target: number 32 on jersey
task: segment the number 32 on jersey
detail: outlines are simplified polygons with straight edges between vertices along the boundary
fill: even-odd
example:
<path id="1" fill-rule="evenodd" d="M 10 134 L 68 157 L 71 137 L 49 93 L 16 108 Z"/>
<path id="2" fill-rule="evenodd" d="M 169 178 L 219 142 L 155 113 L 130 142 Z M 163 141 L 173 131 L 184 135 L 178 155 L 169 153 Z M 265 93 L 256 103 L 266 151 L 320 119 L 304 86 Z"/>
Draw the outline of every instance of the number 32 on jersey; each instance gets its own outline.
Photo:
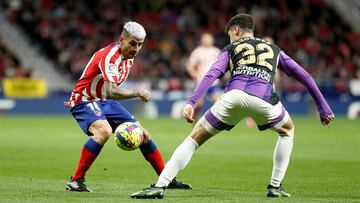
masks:
<path id="1" fill-rule="evenodd" d="M 268 59 L 273 59 L 274 55 L 274 51 L 273 50 L 269 45 L 265 43 L 262 43 L 256 44 L 255 48 L 252 44 L 246 43 L 241 43 L 236 46 L 234 51 L 236 55 L 237 54 L 241 53 L 243 58 L 239 60 L 237 64 L 239 65 L 243 65 L 254 64 L 268 68 L 271 72 L 275 68 L 270 63 L 265 60 Z"/>

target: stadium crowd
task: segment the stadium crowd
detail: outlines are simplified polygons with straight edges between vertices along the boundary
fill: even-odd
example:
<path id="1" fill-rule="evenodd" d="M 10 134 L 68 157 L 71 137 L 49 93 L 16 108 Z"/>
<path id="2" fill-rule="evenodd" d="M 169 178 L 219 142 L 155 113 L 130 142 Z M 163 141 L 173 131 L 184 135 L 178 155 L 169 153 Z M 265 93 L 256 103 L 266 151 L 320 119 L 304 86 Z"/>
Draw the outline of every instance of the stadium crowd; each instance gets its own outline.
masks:
<path id="1" fill-rule="evenodd" d="M 32 75 L 32 70 L 30 69 L 24 69 L 19 59 L 1 43 L 1 40 L 0 43 L 0 82 L 2 78 L 9 77 L 31 77 Z"/>
<path id="2" fill-rule="evenodd" d="M 115 0 L 98 0 L 76 1 L 50 0 L 10 0 L 0 3 L 1 8 L 6 11 L 6 15 L 12 22 L 20 25 L 23 29 L 59 67 L 59 71 L 72 74 L 75 82 L 78 78 L 94 50 L 98 49 L 117 39 L 124 22 L 134 20 L 143 24 L 148 34 L 144 47 L 135 61 L 137 69 L 130 74 L 142 77 L 171 78 L 188 78 L 185 66 L 189 54 L 197 46 L 202 31 L 208 31 L 215 35 L 216 45 L 220 48 L 224 47 L 228 42 L 223 30 L 225 24 L 230 17 L 239 12 L 248 12 L 256 17 L 256 30 L 257 36 L 270 36 L 285 51 L 292 56 L 314 76 L 320 86 L 334 87 L 339 91 L 347 90 L 348 86 L 347 81 L 352 78 L 360 78 L 360 34 L 352 30 L 342 21 L 338 15 L 321 0 L 276 0 L 272 1 L 250 0 L 233 1 L 225 0 L 208 2 L 183 0 L 156 1 L 146 0 L 125 0 L 120 2 Z M 294 89 L 303 88 L 284 76 L 283 88 Z"/>

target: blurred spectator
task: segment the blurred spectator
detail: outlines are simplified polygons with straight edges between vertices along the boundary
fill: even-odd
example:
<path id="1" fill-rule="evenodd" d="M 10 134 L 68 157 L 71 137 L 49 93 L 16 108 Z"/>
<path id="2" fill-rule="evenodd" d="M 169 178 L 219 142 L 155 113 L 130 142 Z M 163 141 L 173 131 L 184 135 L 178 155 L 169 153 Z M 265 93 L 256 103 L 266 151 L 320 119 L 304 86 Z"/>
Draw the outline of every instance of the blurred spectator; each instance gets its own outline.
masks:
<path id="1" fill-rule="evenodd" d="M 253 0 L 231 1 L 226 0 L 218 1 L 209 1 L 171 0 L 166 1 L 136 0 L 125 0 L 120 2 L 116 0 L 88 0 L 74 1 L 52 0 L 4 0 L 0 5 L 6 10 L 6 14 L 11 21 L 19 24 L 42 49 L 59 67 L 59 71 L 70 73 L 76 81 L 79 76 L 79 71 L 84 68 L 93 51 L 114 40 L 112 37 L 117 35 L 124 22 L 133 19 L 143 24 L 148 33 L 147 39 L 141 54 L 137 58 L 137 65 L 138 71 L 134 71 L 139 77 L 180 78 L 188 78 L 184 62 L 196 45 L 196 41 L 204 31 L 212 32 L 216 39 L 216 46 L 223 47 L 227 44 L 226 35 L 218 30 L 223 30 L 226 21 L 237 12 L 248 12 L 255 16 L 257 26 L 256 31 L 259 36 L 271 36 L 278 45 L 291 55 L 316 78 L 319 85 L 330 85 L 342 92 L 348 88 L 347 79 L 355 78 L 360 70 L 360 35 L 345 25 L 332 9 L 326 6 L 323 0 L 277 0 L 271 1 Z M 281 82 L 286 85 L 281 89 L 298 88 L 291 80 Z"/>
<path id="2" fill-rule="evenodd" d="M 1 42 L 0 43 L 0 80 L 6 77 L 32 77 L 32 71 L 31 69 L 25 70 L 22 66 L 19 60 L 10 52 L 5 48 Z"/>

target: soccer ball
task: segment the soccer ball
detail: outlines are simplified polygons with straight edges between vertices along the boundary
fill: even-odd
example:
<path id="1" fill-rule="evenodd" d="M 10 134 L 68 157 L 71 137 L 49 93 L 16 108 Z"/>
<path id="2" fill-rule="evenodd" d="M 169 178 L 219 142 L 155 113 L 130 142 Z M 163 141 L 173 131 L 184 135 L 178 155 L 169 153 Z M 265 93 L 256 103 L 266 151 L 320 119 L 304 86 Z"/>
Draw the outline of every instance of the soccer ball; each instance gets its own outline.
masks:
<path id="1" fill-rule="evenodd" d="M 120 148 L 127 151 L 131 151 L 137 149 L 142 143 L 144 138 L 144 134 L 142 129 L 135 123 L 131 122 L 127 122 L 120 124 L 117 128 L 116 127 L 114 139 L 115 137 L 115 142 L 119 148 Z"/>

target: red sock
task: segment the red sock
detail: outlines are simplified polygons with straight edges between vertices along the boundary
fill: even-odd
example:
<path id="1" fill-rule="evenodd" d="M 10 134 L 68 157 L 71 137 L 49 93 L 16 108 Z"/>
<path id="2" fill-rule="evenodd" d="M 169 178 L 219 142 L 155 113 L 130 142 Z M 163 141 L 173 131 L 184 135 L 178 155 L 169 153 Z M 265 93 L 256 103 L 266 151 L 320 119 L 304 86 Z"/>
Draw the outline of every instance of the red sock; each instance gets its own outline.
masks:
<path id="1" fill-rule="evenodd" d="M 200 108 L 199 107 L 195 107 L 194 110 L 194 115 L 193 117 L 196 121 L 199 116 L 200 112 Z"/>
<path id="2" fill-rule="evenodd" d="M 147 161 L 150 162 L 150 163 L 157 174 L 160 175 L 165 166 L 162 156 L 160 152 L 157 148 L 155 144 L 152 140 L 150 140 L 145 144 L 143 144 L 139 147 L 141 152 Z"/>
<path id="3" fill-rule="evenodd" d="M 157 149 L 152 152 L 152 153 L 145 155 L 144 155 L 147 161 L 150 162 L 151 165 L 158 175 L 160 175 L 163 170 L 165 166 L 165 164 L 163 160 L 162 156 L 159 150 Z"/>
<path id="4" fill-rule="evenodd" d="M 85 177 L 85 175 L 88 170 L 91 166 L 92 164 L 95 160 L 97 156 L 88 150 L 87 148 L 83 147 L 81 157 L 79 161 L 78 166 L 72 178 L 72 180 L 74 180 Z"/>

